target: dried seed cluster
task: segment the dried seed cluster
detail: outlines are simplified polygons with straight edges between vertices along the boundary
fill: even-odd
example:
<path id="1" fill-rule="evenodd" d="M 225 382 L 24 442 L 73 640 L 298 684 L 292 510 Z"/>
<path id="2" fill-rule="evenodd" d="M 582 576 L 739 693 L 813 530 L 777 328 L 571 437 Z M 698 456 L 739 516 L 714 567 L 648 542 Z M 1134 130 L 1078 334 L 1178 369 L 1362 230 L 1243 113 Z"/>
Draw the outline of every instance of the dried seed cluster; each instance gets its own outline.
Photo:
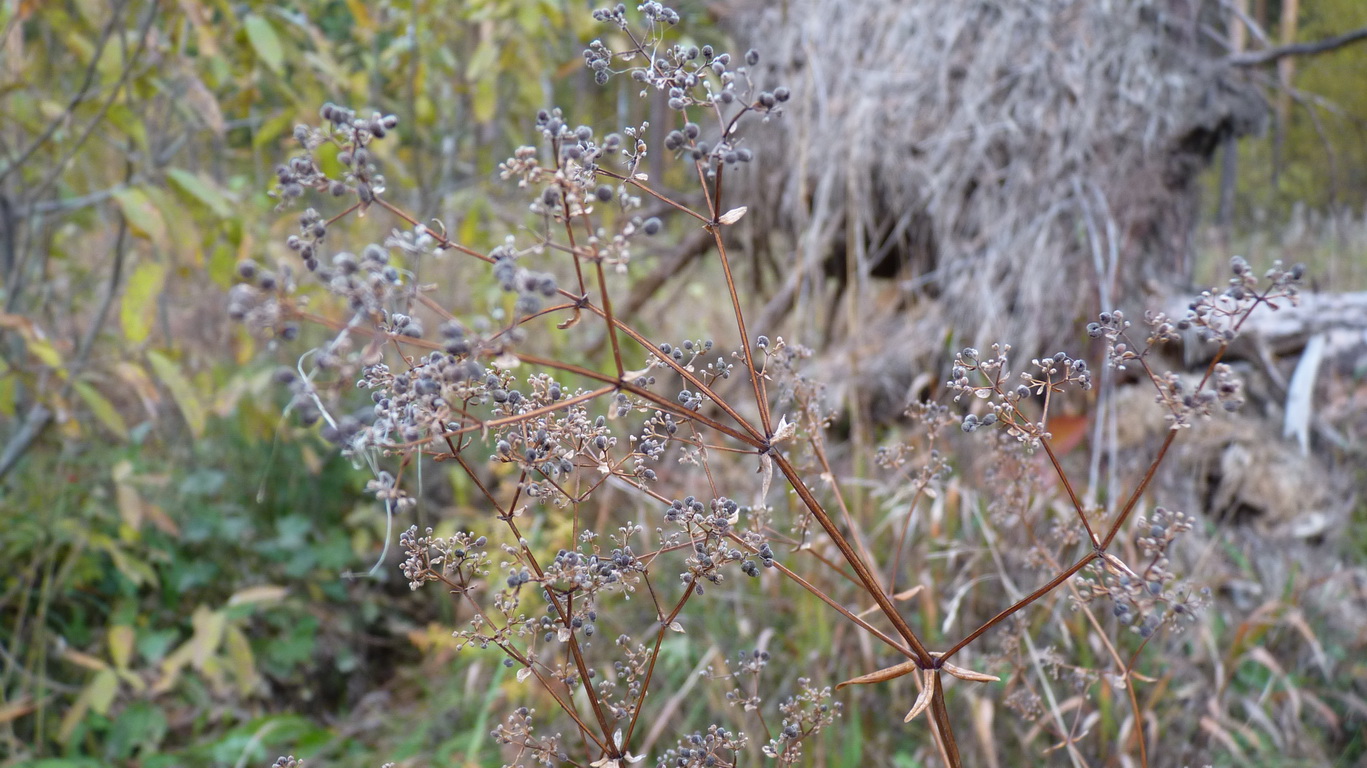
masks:
<path id="1" fill-rule="evenodd" d="M 704 731 L 697 731 L 679 740 L 676 747 L 665 751 L 660 757 L 656 765 L 661 768 L 731 768 L 736 765 L 740 751 L 744 749 L 748 741 L 744 733 L 731 731 L 719 725 L 712 724 Z"/>
<path id="2" fill-rule="evenodd" d="M 666 232 L 663 220 L 642 212 L 642 196 L 682 208 L 651 187 L 640 170 L 651 149 L 647 122 L 604 135 L 552 108 L 537 113 L 534 127 L 544 147 L 519 147 L 499 170 L 529 195 L 528 232 L 483 253 L 450 240 L 443 225 L 416 224 L 387 200 L 373 145 L 397 129 L 397 119 L 327 104 L 320 112 L 322 126 L 295 128 L 302 151 L 277 170 L 275 193 L 284 205 L 311 193 L 355 200 L 333 218 L 307 207 L 284 245 L 344 310 L 333 338 L 276 376 L 305 424 L 321 423 L 323 436 L 374 469 L 367 487 L 389 514 L 405 513 L 418 502 L 403 487 L 427 460 L 459 463 L 494 529 L 446 534 L 411 526 L 399 536 L 403 575 L 412 590 L 434 581 L 457 601 L 463 622 L 453 632 L 459 648 L 497 649 L 518 680 L 542 683 L 573 716 L 572 738 L 534 734 L 532 709 L 519 707 L 492 731 L 515 765 L 589 764 L 601 768 L 633 761 L 619 728 L 635 732 L 666 632 L 685 632 L 685 606 L 735 568 L 752 577 L 777 564 L 775 545 L 808 552 L 818 505 L 791 517 L 791 541 L 783 541 L 769 494 L 775 464 L 824 481 L 792 490 L 826 495 L 837 484 L 822 440 L 836 413 L 803 365 L 811 350 L 760 334 L 731 349 L 703 337 L 653 344 L 610 313 L 603 264 L 625 270 L 642 239 Z M 1061 351 L 1012 372 L 1009 345 L 994 345 L 988 355 L 968 347 L 955 356 L 947 386 L 956 399 L 982 403 L 959 420 L 943 405 L 918 404 L 907 411 L 919 434 L 879 449 L 876 462 L 898 480 L 889 503 L 910 506 L 938 495 L 951 468 L 943 450 L 951 424 L 970 433 L 993 427 L 990 448 L 1003 458 L 989 472 L 996 494 L 987 507 L 994 523 L 1031 525 L 1035 546 L 1023 554 L 1028 565 L 1059 572 L 1054 551 L 1078 547 L 1086 531 L 1073 520 L 1028 520 L 1042 490 L 1028 452 L 1048 439 L 1049 404 L 1059 395 L 1093 386 L 1088 363 Z M 761 90 L 753 81 L 761 58 L 663 40 L 679 14 L 656 2 L 639 5 L 644 31 L 633 31 L 623 4 L 594 15 L 627 35 L 624 51 L 595 39 L 583 54 L 600 84 L 621 73 L 664 96 L 672 110 L 663 148 L 697 172 L 710 207 L 694 217 L 714 235 L 737 219 L 719 206 L 723 172 L 754 157 L 743 141 L 744 118 L 780 115 L 788 89 Z M 1226 344 L 1253 308 L 1294 297 L 1302 270 L 1274 268 L 1259 281 L 1236 259 L 1228 289 L 1201 297 L 1181 321 L 1148 313 L 1145 345 L 1135 345 L 1121 311 L 1103 312 L 1087 331 L 1107 344 L 1107 365 L 1147 371 L 1174 426 L 1237 404 L 1242 391 L 1230 368 L 1217 366 L 1198 384 L 1148 371 L 1150 349 L 1189 333 Z M 1084 602 L 1109 599 L 1118 622 L 1144 637 L 1193 613 L 1203 601 L 1171 573 L 1167 552 L 1191 519 L 1160 508 L 1136 521 L 1143 567 L 1136 571 L 1093 541 L 1097 559 L 1079 582 Z M 256 333 L 284 340 L 296 338 L 311 297 L 295 285 L 294 264 L 268 268 L 250 259 L 240 263 L 228 313 Z M 830 691 L 801 678 L 762 751 L 783 765 L 801 761 L 804 743 L 840 716 Z M 423 261 L 453 251 L 483 266 L 491 308 L 456 317 L 417 278 Z M 586 319 L 603 332 L 614 357 L 598 369 L 540 357 L 522 343 L 537 330 L 569 330 Z M 716 725 L 686 736 L 661 758 L 661 765 L 730 767 L 746 744 L 746 734 Z M 393 212 L 411 224 L 354 253 L 329 246 L 333 221 L 371 206 Z M 763 708 L 759 679 L 771 656 L 760 648 L 739 653 L 721 677 L 737 680 L 725 696 L 744 713 Z M 758 463 L 760 489 L 752 506 L 728 497 L 712 467 L 720 454 Z M 725 399 L 736 365 L 771 411 L 759 428 L 736 416 Z M 1057 658 L 1046 665 L 1084 688 L 1096 675 Z M 1014 690 L 1007 702 L 1028 715 L 1042 708 L 1033 692 Z M 324 147 L 336 151 L 344 173 L 329 178 L 316 159 Z M 371 398 L 361 410 L 345 406 L 344 392 L 360 389 Z M 602 754 L 570 757 L 566 745 L 601 744 Z M 1105 516 L 1076 502 L 1082 522 Z M 640 618 L 640 637 L 618 629 Z M 393 471 L 378 468 L 386 457 L 402 457 Z M 301 768 L 291 757 L 274 768 Z"/>
<path id="3" fill-rule="evenodd" d="M 779 733 L 763 747 L 763 753 L 783 765 L 793 765 L 801 761 L 803 753 L 803 743 L 831 725 L 842 714 L 843 706 L 840 702 L 831 702 L 832 692 L 829 687 L 815 687 L 808 678 L 798 678 L 799 691 L 782 702 L 780 708 L 782 719 Z"/>
<path id="4" fill-rule="evenodd" d="M 1168 550 L 1181 535 L 1192 529 L 1194 522 L 1186 513 L 1158 507 L 1149 515 L 1135 518 L 1135 541 L 1146 565 L 1137 571 L 1114 557 L 1097 560 L 1078 581 L 1079 594 L 1083 603 L 1105 598 L 1113 603 L 1112 613 L 1118 623 L 1147 639 L 1163 624 L 1178 629 L 1192 623 L 1208 603 L 1209 589 L 1194 590 L 1176 577 L 1169 569 Z"/>

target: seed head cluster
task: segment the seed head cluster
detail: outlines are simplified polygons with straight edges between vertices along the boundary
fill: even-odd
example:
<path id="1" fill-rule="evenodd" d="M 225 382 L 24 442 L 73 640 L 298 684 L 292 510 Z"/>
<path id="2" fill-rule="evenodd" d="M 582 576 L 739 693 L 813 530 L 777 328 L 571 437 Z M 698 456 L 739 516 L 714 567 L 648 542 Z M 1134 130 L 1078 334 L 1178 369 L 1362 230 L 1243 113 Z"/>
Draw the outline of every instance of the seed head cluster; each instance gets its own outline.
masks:
<path id="1" fill-rule="evenodd" d="M 843 501 L 823 436 L 840 414 L 807 371 L 811 350 L 738 324 L 743 340 L 719 343 L 703 335 L 653 342 L 614 313 L 604 266 L 624 273 L 637 253 L 677 231 L 661 217 L 677 208 L 691 212 L 690 224 L 718 238 L 744 209 L 719 207 L 725 175 L 743 172 L 755 156 L 744 140 L 746 127 L 781 115 L 790 90 L 760 88 L 761 56 L 666 40 L 679 14 L 657 2 L 644 2 L 632 21 L 624 4 L 594 12 L 613 33 L 586 46 L 583 61 L 600 85 L 622 74 L 668 106 L 666 126 L 637 123 L 604 133 L 548 107 L 535 115 L 536 146 L 520 146 L 498 168 L 527 198 L 521 228 L 486 251 L 454 241 L 442 223 L 422 224 L 389 201 L 374 146 L 399 130 L 396 117 L 325 104 L 318 124 L 294 129 L 300 151 L 277 169 L 273 193 L 282 208 L 313 194 L 341 211 L 305 207 L 281 251 L 290 263 L 268 266 L 263 258 L 242 261 L 228 299 L 230 316 L 271 342 L 296 340 L 306 319 L 332 331 L 331 337 L 275 375 L 300 420 L 373 474 L 365 487 L 389 515 L 414 515 L 423 472 L 460 471 L 461 506 L 476 508 L 489 527 L 466 530 L 411 525 L 399 535 L 400 572 L 412 591 L 431 584 L 456 602 L 456 649 L 497 652 L 519 682 L 539 684 L 566 712 L 552 735 L 537 734 L 530 707 L 517 707 L 491 731 L 512 765 L 624 767 L 648 702 L 659 701 L 657 662 L 668 637 L 695 628 L 689 609 L 732 572 L 773 581 L 820 557 L 822 566 L 872 579 L 815 544 L 844 537 L 820 506 Z M 970 410 L 959 418 L 945 405 L 919 402 L 905 411 L 916 434 L 880 447 L 875 463 L 898 489 L 874 500 L 906 513 L 887 517 L 900 527 L 886 570 L 895 585 L 901 546 L 921 503 L 940 505 L 947 496 L 950 439 L 971 441 L 1004 458 L 989 471 L 991 523 L 1032 526 L 1027 565 L 1059 574 L 1057 551 L 1077 549 L 1091 532 L 1072 519 L 1029 519 L 1043 492 L 1032 450 L 1048 446 L 1051 405 L 1094 386 L 1088 362 L 1065 351 L 1012 366 L 1009 344 L 957 353 L 945 387 Z M 1275 267 L 1259 279 L 1237 258 L 1226 290 L 1202 295 L 1180 321 L 1149 312 L 1144 344 L 1135 344 L 1122 311 L 1102 312 L 1087 332 L 1106 346 L 1106 366 L 1146 372 L 1174 428 L 1238 405 L 1243 391 L 1231 368 L 1215 364 L 1201 380 L 1149 372 L 1154 346 L 1196 338 L 1227 345 L 1253 308 L 1294 299 L 1303 270 Z M 1205 600 L 1172 573 L 1168 551 L 1193 520 L 1158 507 L 1133 522 L 1142 566 L 1128 566 L 1093 537 L 1095 558 L 1078 580 L 1080 605 L 1107 600 L 1116 622 L 1143 637 L 1192 617 Z M 754 748 L 783 766 L 803 762 L 804 745 L 842 714 L 831 690 L 801 676 L 767 722 L 760 682 L 771 652 L 746 647 L 719 673 L 707 669 L 742 718 L 756 718 L 765 736 Z M 659 757 L 659 766 L 735 766 L 748 742 L 745 732 L 714 724 L 686 735 Z M 665 184 L 642 173 L 654 136 L 703 188 L 698 212 L 661 191 Z M 386 236 L 352 251 L 336 245 L 341 218 L 368 212 L 403 221 Z M 419 279 L 431 261 L 455 254 L 474 268 L 454 288 L 487 303 L 470 308 Z M 733 491 L 721 466 L 734 458 L 760 479 Z M 1044 710 L 1033 690 L 1015 689 L 1007 703 L 1027 715 Z M 1073 501 L 1082 522 L 1106 519 L 1106 509 Z M 578 339 L 606 353 L 585 363 L 570 347 Z M 1070 679 L 1085 687 L 1096 678 L 1092 671 L 1073 666 Z M 272 768 L 302 768 L 291 756 Z"/>

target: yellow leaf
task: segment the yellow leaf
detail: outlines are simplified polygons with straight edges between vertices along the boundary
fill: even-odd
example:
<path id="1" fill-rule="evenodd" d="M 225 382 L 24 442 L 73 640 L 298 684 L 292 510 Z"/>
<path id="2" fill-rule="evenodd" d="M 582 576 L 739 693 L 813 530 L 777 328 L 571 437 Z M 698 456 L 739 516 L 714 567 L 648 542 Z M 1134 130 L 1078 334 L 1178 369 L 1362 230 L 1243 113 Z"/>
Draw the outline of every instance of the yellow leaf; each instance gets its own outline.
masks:
<path id="1" fill-rule="evenodd" d="M 166 269 L 160 262 L 146 261 L 138 266 L 130 277 L 121 303 L 120 316 L 126 339 L 134 345 L 140 344 L 148 338 L 156 318 L 156 299 L 161 292 L 165 281 Z"/>
<path id="2" fill-rule="evenodd" d="M 129 688 L 138 693 L 146 692 L 147 686 L 147 682 L 136 673 L 130 670 L 116 670 L 119 679 Z"/>
<path id="3" fill-rule="evenodd" d="M 148 351 L 148 359 L 157 375 L 170 392 L 178 406 L 193 436 L 197 439 L 202 436 L 206 425 L 206 417 L 204 409 L 195 393 L 193 385 L 174 361 L 155 351 Z"/>
<path id="4" fill-rule="evenodd" d="M 368 33 L 367 37 L 372 36 L 376 26 L 375 21 L 366 7 L 365 3 L 360 0 L 346 0 L 346 4 L 351 12 L 358 28 L 364 32 Z"/>
<path id="5" fill-rule="evenodd" d="M 182 204 L 183 198 L 167 187 L 148 191 L 148 197 L 161 213 L 167 227 L 169 247 L 168 253 L 174 257 L 177 263 L 198 266 L 203 264 L 202 241 L 196 219 Z"/>
<path id="6" fill-rule="evenodd" d="M 286 111 L 265 121 L 256 131 L 253 137 L 253 148 L 262 149 L 268 147 L 282 135 L 291 130 L 298 121 L 293 113 Z"/>
<path id="7" fill-rule="evenodd" d="M 116 668 L 120 670 L 128 669 L 131 657 L 135 636 L 134 629 L 127 625 L 116 625 L 111 627 L 108 632 L 108 641 L 111 658 Z"/>
<path id="8" fill-rule="evenodd" d="M 259 685 L 261 678 L 255 667 L 254 656 L 248 639 L 238 626 L 229 626 L 226 633 L 225 646 L 229 668 L 237 684 L 239 694 L 244 696 L 249 694 Z"/>
<path id="9" fill-rule="evenodd" d="M 29 351 L 43 363 L 56 371 L 65 379 L 65 369 L 61 354 L 47 339 L 35 338 L 29 341 Z"/>
<path id="10" fill-rule="evenodd" d="M 80 381 L 74 383 L 73 387 L 75 391 L 90 409 L 92 414 L 111 432 L 126 442 L 128 438 L 128 431 L 122 416 L 111 402 L 86 382 Z"/>
<path id="11" fill-rule="evenodd" d="M 157 573 L 147 558 L 136 556 L 121 548 L 114 541 L 105 541 L 100 544 L 100 549 L 108 554 L 116 569 L 126 578 L 136 586 L 147 584 L 156 585 L 158 581 Z"/>
<path id="12" fill-rule="evenodd" d="M 222 642 L 226 625 L 226 615 L 221 611 L 214 611 L 202 605 L 196 608 L 191 618 L 194 633 L 190 641 L 191 647 L 191 661 L 195 667 L 202 670 L 217 651 Z"/>
<path id="13" fill-rule="evenodd" d="M 286 587 L 275 585 L 259 585 L 239 590 L 230 597 L 227 604 L 231 606 L 247 604 L 266 603 L 274 603 L 284 598 L 289 593 Z"/>

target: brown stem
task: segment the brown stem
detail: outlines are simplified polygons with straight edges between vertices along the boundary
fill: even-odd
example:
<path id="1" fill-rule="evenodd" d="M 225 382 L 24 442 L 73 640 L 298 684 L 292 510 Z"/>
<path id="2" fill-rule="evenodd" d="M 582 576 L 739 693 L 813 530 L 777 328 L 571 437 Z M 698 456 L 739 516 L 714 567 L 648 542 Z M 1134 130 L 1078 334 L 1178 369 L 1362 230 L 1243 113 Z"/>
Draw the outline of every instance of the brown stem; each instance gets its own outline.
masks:
<path id="1" fill-rule="evenodd" d="M 375 196 L 374 202 L 415 227 L 422 226 L 428 235 L 432 236 L 444 248 L 451 249 L 487 262 L 494 261 L 490 257 L 466 246 L 451 241 L 443 234 L 421 223 L 413 216 L 391 204 L 381 196 Z"/>
<path id="2" fill-rule="evenodd" d="M 1056 576 L 1044 585 L 1016 603 L 1002 611 L 966 636 L 938 658 L 940 662 L 946 661 L 995 625 L 1049 593 L 1066 581 L 1088 564 L 1101 556 L 1097 550 L 1089 553 L 1068 569 Z"/>
<path id="3" fill-rule="evenodd" d="M 1085 506 L 1079 498 L 1057 456 L 1053 450 L 1049 440 L 1041 437 L 1040 443 L 1044 449 L 1062 485 L 1066 491 L 1081 523 L 1087 532 L 1089 541 L 1094 546 L 1105 546 L 1098 539 L 1087 518 Z"/>
<path id="4" fill-rule="evenodd" d="M 642 689 L 633 714 L 622 743 L 623 751 L 629 743 L 644 708 L 645 699 L 651 683 L 656 662 L 658 658 L 664 635 L 695 591 L 697 584 L 696 580 L 689 584 L 684 594 L 668 616 L 661 619 L 661 625 L 656 634 L 654 648 L 642 684 Z"/>
<path id="5" fill-rule="evenodd" d="M 603 314 L 608 330 L 611 347 L 616 370 L 619 378 L 623 377 L 625 370 L 618 336 L 617 323 L 614 317 L 603 267 L 601 259 L 596 259 L 594 264 L 602 300 Z"/>
<path id="6" fill-rule="evenodd" d="M 774 567 L 805 590 L 818 598 L 850 621 L 854 623 L 899 653 L 910 659 L 917 659 L 916 654 L 901 643 L 875 627 L 834 600 L 817 587 L 804 579 L 799 575 L 780 563 L 775 562 Z M 738 537 L 730 534 L 729 538 L 741 544 L 746 544 Z"/>
<path id="7" fill-rule="evenodd" d="M 913 651 L 918 662 L 923 668 L 931 667 L 936 662 L 899 612 L 889 596 L 885 595 L 876 578 L 859 556 L 803 481 L 797 470 L 781 453 L 775 451 L 770 454 L 775 464 L 785 476 L 800 498 L 841 552 L 846 561 L 854 570 L 865 591 L 877 602 L 879 607 Z"/>
<path id="8" fill-rule="evenodd" d="M 814 436 L 808 441 L 821 466 L 824 476 L 828 478 L 837 504 L 860 556 L 866 562 L 872 567 L 876 567 L 876 563 L 863 541 L 863 537 L 859 535 L 859 530 L 845 500 L 844 495 L 837 481 L 836 476 L 830 464 L 822 443 Z M 892 595 L 891 587 L 885 591 Z"/>
<path id="9" fill-rule="evenodd" d="M 769 406 L 762 389 L 759 369 L 755 366 L 752 350 L 754 340 L 749 336 L 735 280 L 733 275 L 721 230 L 722 224 L 714 220 L 709 226 L 711 227 L 731 302 L 736 323 L 740 336 L 740 343 L 747 369 L 747 374 L 751 382 L 757 407 L 759 411 L 764 434 L 771 437 L 773 433 Z M 713 206 L 720 202 L 714 198 Z"/>

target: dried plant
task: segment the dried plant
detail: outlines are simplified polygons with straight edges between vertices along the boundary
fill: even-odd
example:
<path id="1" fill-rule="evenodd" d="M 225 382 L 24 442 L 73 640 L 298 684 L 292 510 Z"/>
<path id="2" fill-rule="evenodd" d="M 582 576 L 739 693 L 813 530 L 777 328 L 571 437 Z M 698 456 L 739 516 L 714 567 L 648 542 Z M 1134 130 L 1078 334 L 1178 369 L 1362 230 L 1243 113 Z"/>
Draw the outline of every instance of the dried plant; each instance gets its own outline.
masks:
<path id="1" fill-rule="evenodd" d="M 881 683 L 910 674 L 920 692 L 887 718 L 926 716 L 945 764 L 962 764 L 944 677 L 985 684 L 1000 676 L 970 669 L 967 650 L 996 627 L 1007 703 L 1029 718 L 1047 708 L 1027 669 L 1071 670 L 1083 689 L 1100 674 L 1032 644 L 1017 622 L 1022 609 L 1064 587 L 1104 636 L 1092 607 L 1108 602 L 1115 621 L 1147 640 L 1199 612 L 1204 597 L 1169 569 L 1168 549 L 1192 523 L 1182 512 L 1139 509 L 1154 473 L 1183 429 L 1240 399 L 1239 385 L 1218 361 L 1246 317 L 1260 306 L 1294 300 L 1300 271 L 1274 267 L 1260 280 L 1239 260 L 1228 289 L 1202 295 L 1181 320 L 1150 313 L 1138 339 L 1122 311 L 1105 312 L 1088 331 L 1106 344 L 1105 366 L 1134 369 L 1149 380 L 1171 428 L 1148 469 L 1129 492 L 1103 505 L 1085 503 L 1056 453 L 1050 428 L 1053 403 L 1093 384 L 1087 362 L 1062 352 L 1017 370 L 1006 345 L 958 353 L 946 388 L 966 413 L 933 402 L 912 405 L 913 437 L 883 446 L 876 458 L 893 506 L 906 511 L 892 547 L 875 552 L 826 443 L 831 414 L 801 346 L 748 328 L 727 235 L 747 210 L 731 202 L 727 181 L 751 162 L 747 132 L 781 116 L 791 91 L 755 81 L 758 52 L 738 56 L 668 40 L 678 14 L 650 1 L 631 22 L 623 5 L 593 14 L 609 31 L 583 52 L 598 83 L 622 76 L 667 100 L 673 122 L 660 150 L 647 146 L 645 125 L 603 135 L 554 108 L 536 115 L 541 147 L 521 147 L 499 169 L 528 196 L 526 227 L 487 251 L 455 240 L 440 223 L 421 223 L 389 200 L 373 149 L 395 129 L 396 118 L 326 104 L 320 125 L 295 129 L 301 151 L 278 169 L 281 206 L 311 194 L 339 200 L 338 213 L 305 210 L 287 244 L 296 261 L 271 268 L 244 261 L 229 312 L 258 335 L 292 341 L 303 323 L 331 330 L 328 338 L 277 377 L 292 393 L 291 410 L 372 471 L 370 488 L 391 519 L 407 515 L 424 465 L 452 462 L 462 470 L 485 513 L 450 534 L 412 526 L 398 536 L 404 577 L 414 590 L 434 585 L 455 600 L 462 622 L 454 632 L 461 650 L 499 652 L 520 681 L 538 686 L 553 716 L 519 705 L 492 731 L 508 765 L 622 766 L 641 760 L 655 745 L 660 650 L 670 633 L 697 631 L 711 591 L 728 579 L 787 579 L 834 612 L 856 634 L 883 643 L 901 662 L 835 686 Z M 955 445 L 995 456 L 989 529 L 1021 525 L 1036 541 L 1021 557 L 1046 579 L 952 642 L 928 643 L 930 615 L 909 617 L 904 607 L 926 584 L 903 589 L 921 570 L 902 555 L 915 511 L 944 498 Z M 658 752 L 659 765 L 731 766 L 751 750 L 780 763 L 798 763 L 811 739 L 841 717 L 837 691 L 804 668 L 772 710 L 760 681 L 772 652 L 742 648 L 735 662 L 706 676 L 724 691 L 737 725 L 714 722 Z M 712 338 L 654 339 L 613 308 L 635 255 L 671 231 L 647 204 L 709 233 L 733 325 Z M 1151 366 L 1153 347 L 1196 332 L 1219 350 L 1195 387 Z M 643 160 L 661 150 L 681 163 L 702 191 L 704 206 L 692 209 L 643 172 Z M 331 244 L 340 219 L 387 215 L 404 224 L 355 254 Z M 471 298 L 453 305 L 420 278 L 432 261 L 457 257 Z M 1069 516 L 1035 517 L 1040 479 L 1031 469 L 1030 454 L 1048 457 Z M 1142 715 L 1130 678 L 1133 663 L 1107 638 L 1114 665 L 1105 673 L 1126 683 L 1138 735 L 1131 748 L 1147 763 Z M 338 310 L 325 310 L 303 278 L 336 296 Z M 346 172 L 324 174 L 318 156 L 334 150 Z M 348 398 L 359 387 L 371 401 L 358 411 Z M 977 439 L 951 444 L 954 424 Z"/>

